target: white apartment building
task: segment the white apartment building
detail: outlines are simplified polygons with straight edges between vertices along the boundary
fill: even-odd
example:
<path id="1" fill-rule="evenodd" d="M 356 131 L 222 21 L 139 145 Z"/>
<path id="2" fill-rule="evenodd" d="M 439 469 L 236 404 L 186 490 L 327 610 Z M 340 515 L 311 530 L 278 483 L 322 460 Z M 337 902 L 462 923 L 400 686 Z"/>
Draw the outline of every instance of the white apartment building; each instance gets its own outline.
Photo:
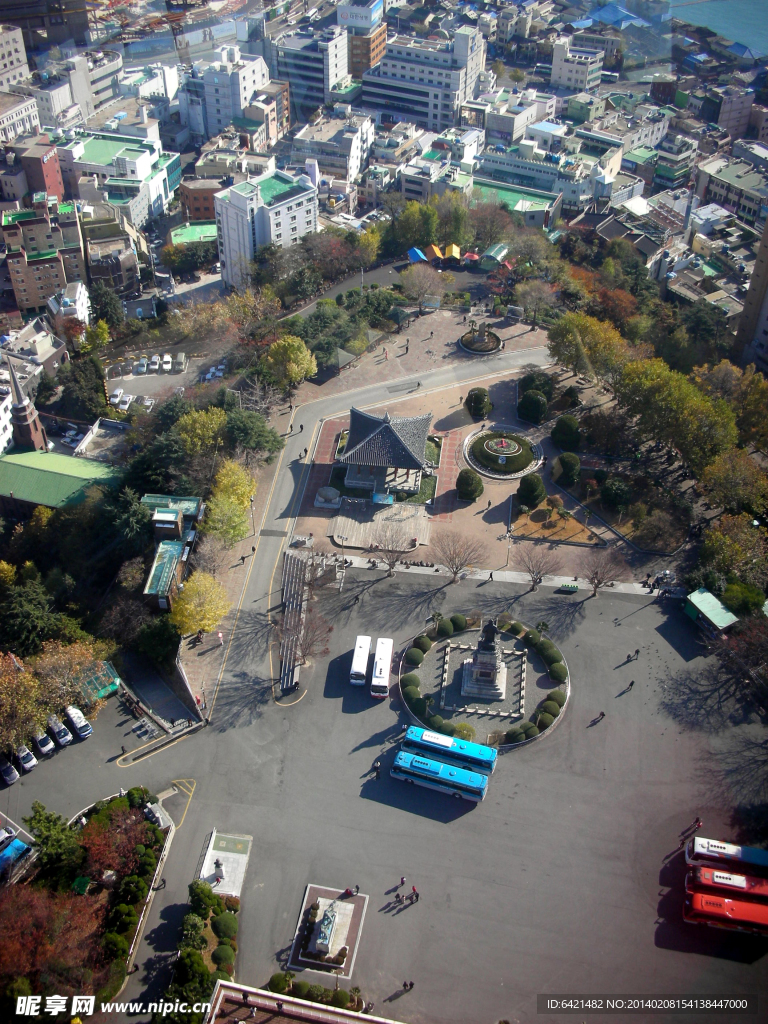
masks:
<path id="1" fill-rule="evenodd" d="M 316 158 L 321 172 L 353 182 L 366 167 L 375 136 L 375 127 L 373 119 L 367 115 L 350 114 L 345 117 L 324 118 L 314 124 L 304 126 L 295 134 L 291 151 L 291 163 L 302 164 L 309 158 Z"/>
<path id="2" fill-rule="evenodd" d="M 215 52 L 218 58 L 206 67 L 202 74 L 209 136 L 217 135 L 231 124 L 235 118 L 243 118 L 245 110 L 263 87 L 270 83 L 269 67 L 261 56 L 241 55 L 239 46 L 222 46 Z"/>
<path id="3" fill-rule="evenodd" d="M 320 32 L 302 31 L 278 37 L 272 45 L 272 76 L 276 79 L 289 82 L 292 119 L 306 120 L 313 111 L 331 102 L 333 91 L 349 83 L 347 31 L 337 26 L 333 26 Z"/>
<path id="4" fill-rule="evenodd" d="M 49 298 L 47 302 L 48 310 L 53 318 L 60 314 L 62 319 L 74 318 L 87 325 L 90 321 L 90 305 L 88 289 L 82 281 L 69 282 L 64 289 Z"/>
<path id="5" fill-rule="evenodd" d="M 30 76 L 22 30 L 14 25 L 0 25 L 0 89 L 6 89 L 11 85 L 26 79 Z"/>
<path id="6" fill-rule="evenodd" d="M 647 106 L 639 106 L 631 117 L 615 110 L 599 118 L 585 123 L 577 128 L 575 132 L 576 137 L 585 140 L 591 145 L 600 148 L 622 147 L 625 154 L 640 146 L 655 147 L 666 137 L 669 127 L 670 117 L 659 108 Z"/>
<path id="7" fill-rule="evenodd" d="M 604 56 L 604 51 L 573 46 L 570 37 L 561 37 L 554 42 L 551 83 L 554 87 L 561 86 L 587 92 L 597 88 L 600 83 Z"/>
<path id="8" fill-rule="evenodd" d="M 480 30 L 467 26 L 461 26 L 450 41 L 423 39 L 398 35 L 388 41 L 385 55 L 378 67 L 364 73 L 362 106 L 412 121 L 421 127 L 441 131 L 458 122 L 461 105 L 475 98 L 479 77 L 485 66 L 486 42 Z"/>
<path id="9" fill-rule="evenodd" d="M 252 178 L 225 189 L 214 196 L 219 250 L 224 284 L 235 288 L 246 287 L 249 281 L 248 268 L 258 248 L 273 243 L 286 249 L 306 235 L 317 230 L 318 203 L 316 187 L 307 174 L 294 177 L 284 172 L 277 171 Z"/>
<path id="10" fill-rule="evenodd" d="M 0 92 L 0 142 L 10 142 L 19 135 L 29 133 L 35 133 L 41 128 L 36 100 L 32 97 L 22 96 L 9 93 Z"/>

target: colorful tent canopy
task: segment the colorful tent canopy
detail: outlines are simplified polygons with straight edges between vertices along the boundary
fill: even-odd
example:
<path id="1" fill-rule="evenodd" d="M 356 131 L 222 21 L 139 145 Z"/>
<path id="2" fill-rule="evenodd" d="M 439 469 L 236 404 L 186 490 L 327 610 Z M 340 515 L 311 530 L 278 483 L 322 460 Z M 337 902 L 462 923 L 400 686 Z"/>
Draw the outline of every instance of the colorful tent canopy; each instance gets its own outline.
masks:
<path id="1" fill-rule="evenodd" d="M 475 261 L 480 259 L 479 255 L 469 252 L 464 255 L 463 259 L 471 261 Z"/>
<path id="2" fill-rule="evenodd" d="M 421 250 L 413 246 L 408 252 L 408 258 L 411 263 L 422 262 L 427 262 L 427 258 Z"/>
<path id="3" fill-rule="evenodd" d="M 425 254 L 428 260 L 431 261 L 435 259 L 442 259 L 443 256 L 439 248 L 435 244 L 431 244 L 425 249 Z"/>
<path id="4" fill-rule="evenodd" d="M 452 258 L 461 259 L 461 251 L 459 246 L 455 244 L 450 244 L 446 247 L 445 254 L 445 258 Z"/>

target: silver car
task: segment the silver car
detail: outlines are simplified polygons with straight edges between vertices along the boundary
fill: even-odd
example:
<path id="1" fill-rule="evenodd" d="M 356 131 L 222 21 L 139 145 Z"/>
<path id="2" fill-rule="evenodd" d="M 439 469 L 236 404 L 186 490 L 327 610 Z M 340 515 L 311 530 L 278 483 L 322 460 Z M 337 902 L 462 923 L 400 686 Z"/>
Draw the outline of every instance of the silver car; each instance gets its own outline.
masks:
<path id="1" fill-rule="evenodd" d="M 19 780 L 19 773 L 6 757 L 0 754 L 0 774 L 8 787 Z"/>
<path id="2" fill-rule="evenodd" d="M 48 728 L 53 735 L 59 746 L 63 747 L 69 745 L 72 741 L 72 734 L 63 723 L 56 715 L 52 714 L 48 718 L 47 722 Z"/>
<path id="3" fill-rule="evenodd" d="M 48 756 L 55 751 L 55 746 L 49 735 L 43 729 L 37 729 L 33 735 L 34 744 L 41 756 Z"/>
<path id="4" fill-rule="evenodd" d="M 28 772 L 33 770 L 37 766 L 38 761 L 27 746 L 22 744 L 16 749 L 16 757 L 23 771 Z"/>

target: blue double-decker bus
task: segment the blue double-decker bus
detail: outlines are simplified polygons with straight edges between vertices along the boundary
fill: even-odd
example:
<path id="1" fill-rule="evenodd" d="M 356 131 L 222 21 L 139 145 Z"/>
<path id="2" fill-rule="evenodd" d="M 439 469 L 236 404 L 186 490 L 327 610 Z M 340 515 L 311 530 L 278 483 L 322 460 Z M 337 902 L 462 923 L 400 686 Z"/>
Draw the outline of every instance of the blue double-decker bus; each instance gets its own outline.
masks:
<path id="1" fill-rule="evenodd" d="M 459 739 L 417 727 L 408 727 L 401 745 L 402 750 L 435 758 L 443 762 L 487 774 L 492 774 L 497 764 L 497 750 L 491 747 Z"/>
<path id="2" fill-rule="evenodd" d="M 453 796 L 476 802 L 483 800 L 487 792 L 488 780 L 487 775 L 450 765 L 415 754 L 400 750 L 396 756 L 390 773 L 393 777 L 409 783 L 437 790 Z"/>

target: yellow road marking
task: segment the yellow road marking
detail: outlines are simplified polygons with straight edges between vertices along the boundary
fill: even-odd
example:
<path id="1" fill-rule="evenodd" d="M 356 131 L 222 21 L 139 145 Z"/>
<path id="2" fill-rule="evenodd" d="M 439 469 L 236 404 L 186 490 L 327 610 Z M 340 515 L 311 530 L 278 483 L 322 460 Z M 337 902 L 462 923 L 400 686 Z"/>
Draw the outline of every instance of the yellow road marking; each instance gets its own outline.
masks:
<path id="1" fill-rule="evenodd" d="M 181 828 L 183 824 L 193 796 L 196 788 L 196 780 L 192 779 L 184 779 L 180 780 L 172 780 L 172 784 L 177 786 L 183 792 L 189 796 L 180 821 L 176 827 L 177 830 Z"/>

